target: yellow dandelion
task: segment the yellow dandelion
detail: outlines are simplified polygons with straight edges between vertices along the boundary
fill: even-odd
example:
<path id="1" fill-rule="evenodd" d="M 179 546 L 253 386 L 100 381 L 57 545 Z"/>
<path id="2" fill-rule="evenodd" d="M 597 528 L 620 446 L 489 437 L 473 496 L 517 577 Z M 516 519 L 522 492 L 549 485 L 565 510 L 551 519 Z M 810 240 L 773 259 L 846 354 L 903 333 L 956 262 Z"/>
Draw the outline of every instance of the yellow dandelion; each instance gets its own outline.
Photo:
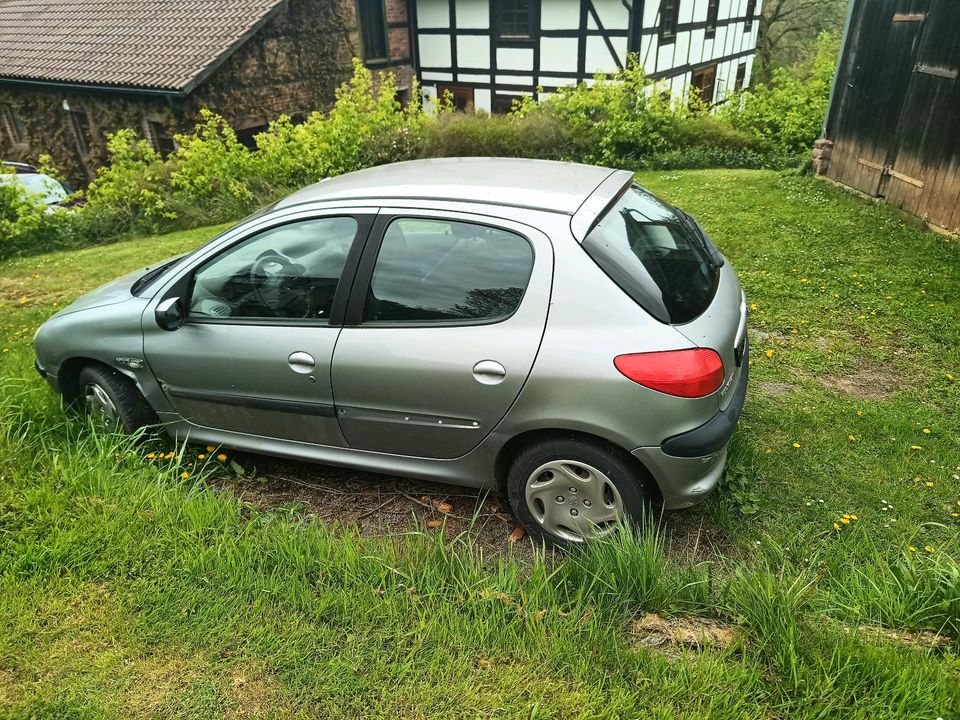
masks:
<path id="1" fill-rule="evenodd" d="M 950 373 L 946 373 L 946 377 L 948 380 L 949 381 L 953 381 L 954 379 L 954 375 Z"/>
<path id="2" fill-rule="evenodd" d="M 171 451 L 167 453 L 165 457 L 167 459 L 172 459 L 174 456 L 174 452 Z"/>
<path id="3" fill-rule="evenodd" d="M 154 459 L 156 456 L 156 454 L 152 452 L 146 455 L 147 459 Z"/>
<path id="4" fill-rule="evenodd" d="M 215 449 L 216 448 L 212 445 L 207 445 L 206 448 L 207 452 L 213 452 Z"/>
<path id="5" fill-rule="evenodd" d="M 801 278 L 799 283 L 806 284 L 810 282 L 808 278 Z"/>
<path id="6" fill-rule="evenodd" d="M 847 519 L 849 519 L 851 516 L 848 514 L 844 514 L 843 513 L 842 518 Z"/>
<path id="7" fill-rule="evenodd" d="M 955 517 L 960 517 L 960 513 L 954 512 L 952 512 L 951 515 L 952 517 L 957 518 Z"/>
<path id="8" fill-rule="evenodd" d="M 842 517 L 844 518 L 841 518 L 840 522 L 844 524 L 848 524 L 850 523 L 850 519 L 846 517 Z"/>
<path id="9" fill-rule="evenodd" d="M 858 516 L 854 515 L 851 515 L 849 516 L 851 520 L 856 521 L 858 520 Z"/>
<path id="10" fill-rule="evenodd" d="M 922 450 L 922 446 L 916 445 L 911 445 L 911 449 L 914 450 Z"/>
<path id="11" fill-rule="evenodd" d="M 221 453 L 216 456 L 217 461 L 224 462 L 228 459 L 227 458 L 226 454 Z"/>
<path id="12" fill-rule="evenodd" d="M 930 481 L 928 481 L 924 484 L 929 488 L 933 488 L 935 485 L 935 483 Z"/>
<path id="13" fill-rule="evenodd" d="M 852 442 L 856 441 L 857 438 L 853 435 L 851 434 L 849 435 L 848 436 L 848 440 Z"/>
<path id="14" fill-rule="evenodd" d="M 186 479 L 190 477 L 190 473 L 186 471 L 183 471 L 180 475 L 181 478 Z"/>
<path id="15" fill-rule="evenodd" d="M 924 546 L 924 551 L 928 553 L 933 553 L 935 550 L 935 548 L 929 545 L 925 545 L 927 546 Z"/>
<path id="16" fill-rule="evenodd" d="M 913 546 L 908 546 L 907 548 L 909 552 L 914 553 L 912 552 L 916 552 L 917 548 Z"/>
<path id="17" fill-rule="evenodd" d="M 772 358 L 774 355 L 774 350 L 772 349 L 766 349 L 765 354 L 768 358 Z"/>
<path id="18" fill-rule="evenodd" d="M 833 523 L 833 527 L 835 531 L 839 531 L 841 529 L 839 524 L 835 522 Z"/>
<path id="19" fill-rule="evenodd" d="M 932 431 L 928 428 L 923 428 L 922 430 L 923 434 L 930 434 L 931 432 Z"/>
<path id="20" fill-rule="evenodd" d="M 960 500 L 958 500 L 957 502 L 956 500 L 956 504 L 959 508 L 960 506 Z"/>
<path id="21" fill-rule="evenodd" d="M 206 455 L 202 453 L 198 455 L 198 459 L 200 460 L 204 460 L 206 457 Z"/>
<path id="22" fill-rule="evenodd" d="M 792 442 L 792 447 L 799 449 L 801 446 L 802 445 L 798 442 L 794 442 L 793 444 Z"/>
<path id="23" fill-rule="evenodd" d="M 862 416 L 863 414 L 862 410 L 857 410 L 856 413 L 857 416 Z"/>

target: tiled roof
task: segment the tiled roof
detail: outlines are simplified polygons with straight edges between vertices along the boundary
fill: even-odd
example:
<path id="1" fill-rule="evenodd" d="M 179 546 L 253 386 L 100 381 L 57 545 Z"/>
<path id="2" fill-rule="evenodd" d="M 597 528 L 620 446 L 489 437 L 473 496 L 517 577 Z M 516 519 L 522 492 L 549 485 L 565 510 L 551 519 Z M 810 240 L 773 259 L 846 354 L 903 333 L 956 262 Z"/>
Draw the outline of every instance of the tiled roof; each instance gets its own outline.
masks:
<path id="1" fill-rule="evenodd" d="M 205 76 L 204 71 L 249 38 L 284 0 L 0 0 L 0 79 L 32 80 L 151 89 L 186 92 Z"/>

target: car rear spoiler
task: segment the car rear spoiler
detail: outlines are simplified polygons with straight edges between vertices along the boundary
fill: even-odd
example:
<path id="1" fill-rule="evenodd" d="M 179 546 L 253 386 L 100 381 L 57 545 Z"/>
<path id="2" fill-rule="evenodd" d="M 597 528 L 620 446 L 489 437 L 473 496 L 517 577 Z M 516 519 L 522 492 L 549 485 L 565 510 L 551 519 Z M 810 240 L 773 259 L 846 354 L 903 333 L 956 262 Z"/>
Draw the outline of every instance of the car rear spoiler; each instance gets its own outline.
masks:
<path id="1" fill-rule="evenodd" d="M 633 173 L 625 170 L 614 170 L 595 189 L 591 194 L 581 205 L 571 219 L 570 225 L 572 234 L 581 243 L 607 209 L 613 204 L 633 181 Z"/>

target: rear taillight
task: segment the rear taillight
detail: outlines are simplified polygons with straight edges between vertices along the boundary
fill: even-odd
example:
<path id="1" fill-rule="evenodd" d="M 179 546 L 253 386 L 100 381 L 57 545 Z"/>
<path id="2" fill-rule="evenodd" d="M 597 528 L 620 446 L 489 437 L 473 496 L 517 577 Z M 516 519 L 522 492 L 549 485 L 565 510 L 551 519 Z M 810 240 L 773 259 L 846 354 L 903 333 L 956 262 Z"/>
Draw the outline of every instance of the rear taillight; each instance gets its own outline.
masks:
<path id="1" fill-rule="evenodd" d="M 684 350 L 618 355 L 614 360 L 615 366 L 624 376 L 641 385 L 673 396 L 689 398 L 705 397 L 718 390 L 724 381 L 724 371 L 722 359 L 714 350 L 700 348 Z"/>

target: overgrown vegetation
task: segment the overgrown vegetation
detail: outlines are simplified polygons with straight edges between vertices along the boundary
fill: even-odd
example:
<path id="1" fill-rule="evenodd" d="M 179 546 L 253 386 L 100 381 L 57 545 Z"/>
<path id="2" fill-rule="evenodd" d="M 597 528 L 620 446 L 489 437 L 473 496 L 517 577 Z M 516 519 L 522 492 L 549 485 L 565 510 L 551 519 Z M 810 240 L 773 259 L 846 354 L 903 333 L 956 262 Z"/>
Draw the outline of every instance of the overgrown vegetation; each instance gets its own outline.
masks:
<path id="1" fill-rule="evenodd" d="M 669 514 L 660 534 L 626 535 L 569 558 L 526 563 L 516 557 L 485 557 L 467 535 L 451 543 L 435 529 L 379 540 L 319 524 L 300 508 L 257 508 L 238 499 L 227 482 L 207 482 L 220 465 L 201 449 L 168 447 L 171 459 L 149 459 L 145 451 L 68 420 L 32 367 L 31 337 L 38 324 L 75 295 L 128 269 L 195 247 L 222 228 L 210 228 L 0 263 L 0 715 L 11 718 L 424 717 L 884 718 L 960 717 L 960 563 L 960 328 L 957 324 L 960 248 L 894 211 L 805 178 L 771 172 L 727 171 L 643 172 L 639 182 L 695 214 L 737 269 L 751 304 L 751 388 L 724 488 L 699 508 Z M 731 629 L 730 645 L 650 645 L 630 621 L 655 611 L 697 631 L 703 617 Z"/>
<path id="2" fill-rule="evenodd" d="M 397 104 L 394 79 L 388 75 L 377 80 L 357 61 L 353 77 L 338 90 L 335 106 L 328 112 L 315 112 L 298 126 L 283 116 L 257 137 L 257 150 L 244 147 L 224 119 L 205 111 L 194 133 L 177 137 L 178 150 L 164 160 L 131 129 L 113 133 L 108 142 L 109 161 L 85 193 L 85 205 L 73 212 L 43 213 L 7 190 L 0 197 L 0 257 L 108 242 L 135 232 L 159 232 L 236 219 L 308 183 L 368 166 L 422 157 L 494 155 L 556 159 L 634 168 L 682 168 L 715 167 L 772 168 L 800 164 L 818 133 L 825 109 L 835 48 L 823 44 L 814 74 L 804 83 L 783 72 L 772 87 L 761 86 L 729 97 L 718 108 L 708 108 L 696 98 L 672 98 L 633 65 L 611 79 L 598 78 L 591 87 L 583 83 L 537 102 L 526 97 L 506 116 L 454 113 L 447 98 L 425 110 L 417 99 L 404 110 Z"/>

